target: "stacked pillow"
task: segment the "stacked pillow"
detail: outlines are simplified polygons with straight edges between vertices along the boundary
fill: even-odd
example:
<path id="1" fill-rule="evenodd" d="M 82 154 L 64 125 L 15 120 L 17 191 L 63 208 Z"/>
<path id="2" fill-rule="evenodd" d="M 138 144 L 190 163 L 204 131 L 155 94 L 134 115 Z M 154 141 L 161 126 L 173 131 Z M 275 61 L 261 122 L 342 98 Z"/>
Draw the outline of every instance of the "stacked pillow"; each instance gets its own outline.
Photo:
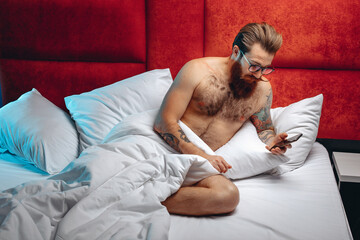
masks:
<path id="1" fill-rule="evenodd" d="M 285 154 L 289 159 L 287 163 L 279 166 L 272 171 L 272 174 L 279 175 L 293 170 L 303 165 L 311 149 L 313 144 L 316 140 L 321 114 L 323 99 L 323 95 L 321 94 L 314 97 L 301 100 L 286 107 L 277 108 L 271 110 L 271 115 L 274 126 L 277 133 L 284 132 L 288 133 L 289 136 L 301 133 L 304 135 L 300 139 L 292 144 L 292 148 L 287 150 Z"/>
<path id="2" fill-rule="evenodd" d="M 35 88 L 23 95 L 17 100 L 6 105 L 0 109 L 0 147 L 7 150 L 11 153 L 26 159 L 42 170 L 51 174 L 59 172 L 70 162 L 79 156 L 79 144 L 78 135 L 74 124 L 69 115 L 42 96 Z"/>
<path id="3" fill-rule="evenodd" d="M 253 176 L 261 173 L 268 172 L 274 175 L 279 175 L 293 170 L 303 165 L 316 139 L 321 113 L 323 99 L 323 95 L 321 94 L 314 97 L 305 99 L 285 107 L 273 109 L 270 112 L 276 133 L 286 132 L 289 136 L 301 133 L 304 135 L 296 142 L 292 143 L 292 148 L 288 149 L 284 155 L 274 155 L 265 149 L 265 144 L 261 142 L 257 135 L 255 127 L 248 120 L 227 144 L 217 150 L 216 154 L 222 156 L 233 167 L 225 174 L 228 178 L 235 179 L 239 179 Z"/>
<path id="4" fill-rule="evenodd" d="M 116 124 L 123 120 L 126 116 L 159 107 L 166 93 L 173 81 L 171 74 L 169 69 L 160 69 L 146 72 L 135 76 L 101 88 L 96 89 L 90 92 L 80 94 L 67 97 L 65 99 L 66 106 L 75 122 L 80 138 L 80 146 L 81 150 L 93 145 L 99 144 Z"/>

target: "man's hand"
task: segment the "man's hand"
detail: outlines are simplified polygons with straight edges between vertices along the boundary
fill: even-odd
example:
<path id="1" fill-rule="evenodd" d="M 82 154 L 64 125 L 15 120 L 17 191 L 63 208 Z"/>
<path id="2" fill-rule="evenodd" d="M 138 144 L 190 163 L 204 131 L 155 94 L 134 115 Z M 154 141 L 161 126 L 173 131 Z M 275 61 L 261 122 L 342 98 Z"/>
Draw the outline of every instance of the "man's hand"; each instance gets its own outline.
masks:
<path id="1" fill-rule="evenodd" d="M 280 142 L 285 140 L 287 138 L 288 134 L 286 133 L 280 133 L 275 136 L 270 144 L 266 146 L 266 149 L 270 151 L 274 154 L 284 154 L 286 152 L 287 148 L 291 148 L 292 147 L 291 144 L 288 144 L 283 147 L 279 147 L 271 148 L 275 145 Z"/>
<path id="2" fill-rule="evenodd" d="M 223 157 L 215 155 L 209 155 L 205 158 L 210 162 L 213 167 L 221 173 L 226 173 L 228 169 L 232 168 L 232 166 L 227 163 L 224 159 Z"/>

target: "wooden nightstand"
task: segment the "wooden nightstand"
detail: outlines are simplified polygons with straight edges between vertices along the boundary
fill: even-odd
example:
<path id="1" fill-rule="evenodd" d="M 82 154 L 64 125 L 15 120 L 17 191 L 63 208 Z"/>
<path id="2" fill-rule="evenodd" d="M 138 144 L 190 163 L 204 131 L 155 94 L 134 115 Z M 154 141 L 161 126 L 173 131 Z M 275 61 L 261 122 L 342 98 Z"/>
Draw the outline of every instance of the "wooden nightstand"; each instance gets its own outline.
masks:
<path id="1" fill-rule="evenodd" d="M 343 182 L 360 183 L 360 153 L 335 152 L 333 152 L 333 160 L 335 165 L 336 171 L 338 178 L 338 186 L 340 190 L 340 186 L 341 182 Z"/>

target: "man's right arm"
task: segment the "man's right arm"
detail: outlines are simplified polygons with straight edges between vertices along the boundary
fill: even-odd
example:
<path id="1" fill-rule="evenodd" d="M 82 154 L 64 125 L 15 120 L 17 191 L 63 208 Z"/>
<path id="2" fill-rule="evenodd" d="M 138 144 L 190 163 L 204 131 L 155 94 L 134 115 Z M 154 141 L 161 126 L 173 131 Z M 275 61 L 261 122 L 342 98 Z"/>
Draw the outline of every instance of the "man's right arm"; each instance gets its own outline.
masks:
<path id="1" fill-rule="evenodd" d="M 203 77 L 199 71 L 201 71 L 202 64 L 194 60 L 184 65 L 184 66 L 180 71 L 165 97 L 154 125 L 154 130 L 172 147 L 180 153 L 189 154 L 193 154 L 201 156 L 205 158 L 220 172 L 226 172 L 228 168 L 232 168 L 222 157 L 209 155 L 189 141 L 185 134 L 178 124 L 178 122 L 185 112 L 191 100 L 193 93 Z"/>
<path id="2" fill-rule="evenodd" d="M 198 68 L 201 63 L 196 63 L 197 60 L 193 60 L 185 64 L 176 77 L 164 99 L 154 125 L 154 130 L 158 132 L 161 137 L 172 147 L 180 153 L 189 154 L 195 154 L 203 156 L 204 152 L 189 141 L 185 134 L 179 126 L 178 122 L 185 112 L 190 102 L 195 89 L 200 82 L 200 77 L 198 73 Z"/>

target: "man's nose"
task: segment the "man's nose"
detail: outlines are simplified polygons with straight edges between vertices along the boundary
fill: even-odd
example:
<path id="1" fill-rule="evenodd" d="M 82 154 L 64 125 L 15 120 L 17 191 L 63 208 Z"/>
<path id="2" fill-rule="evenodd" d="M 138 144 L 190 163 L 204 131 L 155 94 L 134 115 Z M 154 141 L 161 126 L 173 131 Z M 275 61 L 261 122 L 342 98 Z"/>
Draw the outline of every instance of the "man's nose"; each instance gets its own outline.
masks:
<path id="1" fill-rule="evenodd" d="M 257 71 L 259 72 L 252 73 L 252 74 L 255 78 L 260 79 L 262 75 L 261 70 Z"/>

